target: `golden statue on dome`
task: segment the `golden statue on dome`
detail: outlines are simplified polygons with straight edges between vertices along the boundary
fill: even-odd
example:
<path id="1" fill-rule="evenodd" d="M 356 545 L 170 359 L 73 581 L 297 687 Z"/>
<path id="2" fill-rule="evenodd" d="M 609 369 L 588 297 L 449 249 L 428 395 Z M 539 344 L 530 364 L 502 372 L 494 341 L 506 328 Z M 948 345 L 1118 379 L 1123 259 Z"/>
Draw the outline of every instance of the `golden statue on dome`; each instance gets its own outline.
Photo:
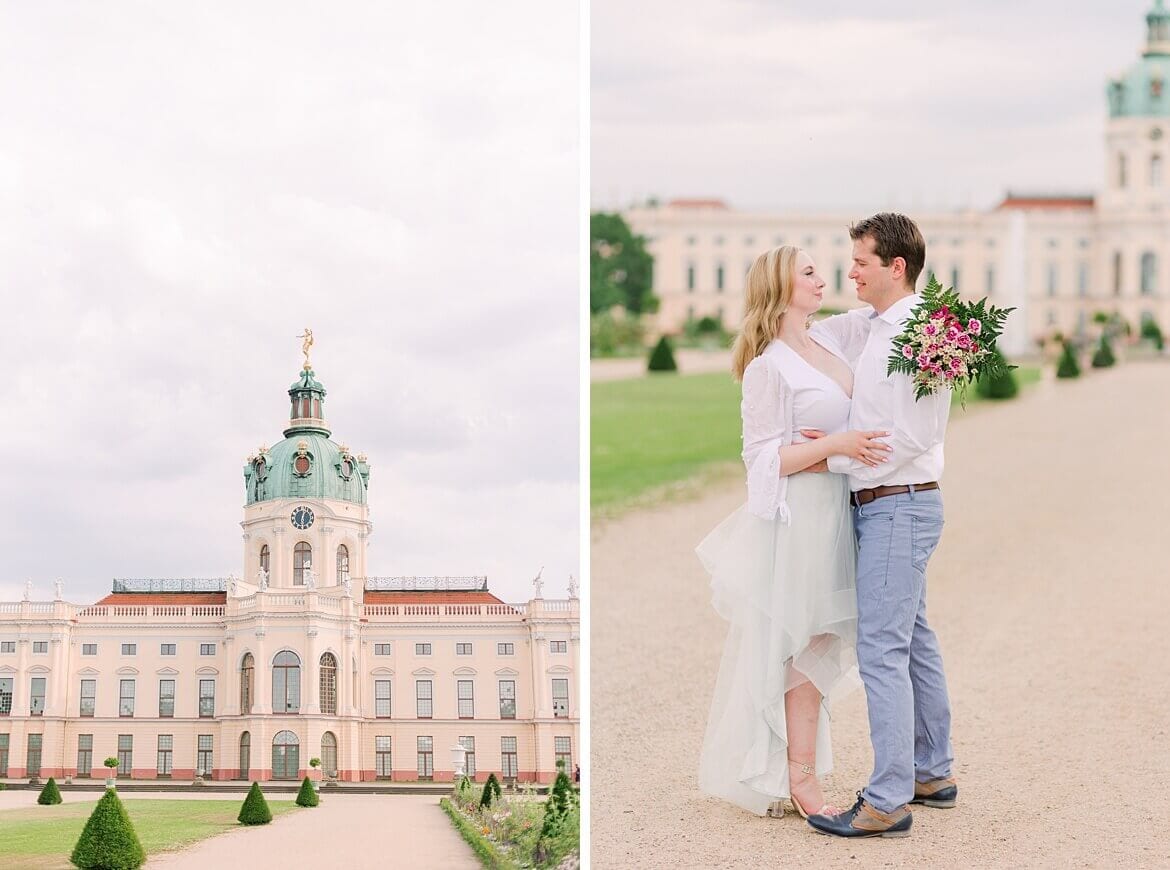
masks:
<path id="1" fill-rule="evenodd" d="M 303 334 L 295 337 L 303 340 L 302 351 L 305 357 L 305 361 L 303 367 L 305 371 L 310 371 L 312 367 L 310 362 L 309 355 L 310 349 L 314 343 L 312 330 L 306 327 Z"/>

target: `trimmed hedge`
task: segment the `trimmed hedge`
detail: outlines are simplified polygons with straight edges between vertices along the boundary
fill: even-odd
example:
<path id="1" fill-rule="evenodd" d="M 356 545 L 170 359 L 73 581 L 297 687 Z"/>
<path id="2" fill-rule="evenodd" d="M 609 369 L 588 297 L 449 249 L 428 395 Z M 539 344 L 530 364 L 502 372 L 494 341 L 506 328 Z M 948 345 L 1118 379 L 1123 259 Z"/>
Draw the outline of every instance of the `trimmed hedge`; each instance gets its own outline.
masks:
<path id="1" fill-rule="evenodd" d="M 980 377 L 976 384 L 976 392 L 980 397 L 990 399 L 1010 399 L 1017 395 L 1019 388 L 1017 380 L 1013 371 L 1007 368 L 1008 362 L 997 349 L 995 355 L 1003 368 L 999 373 L 993 375 L 985 374 Z"/>
<path id="2" fill-rule="evenodd" d="M 1059 378 L 1077 378 L 1081 375 L 1080 367 L 1071 343 L 1067 340 L 1063 342 L 1063 348 L 1062 355 L 1058 364 L 1056 375 Z"/>
<path id="3" fill-rule="evenodd" d="M 481 860 L 485 867 L 496 868 L 500 870 L 513 870 L 519 866 L 510 859 L 490 841 L 483 836 L 465 816 L 456 809 L 448 798 L 444 797 L 440 801 L 440 806 L 451 820 L 463 838 Z"/>
<path id="4" fill-rule="evenodd" d="M 124 806 L 113 789 L 107 789 L 93 810 L 70 857 L 72 864 L 84 870 L 134 870 L 145 862 L 145 853 L 129 819 Z"/>
<path id="5" fill-rule="evenodd" d="M 311 781 L 307 775 L 303 780 L 295 801 L 298 806 L 307 807 L 315 807 L 319 805 L 319 797 L 312 784 Z"/>
<path id="6" fill-rule="evenodd" d="M 677 372 L 677 365 L 674 358 L 672 346 L 668 337 L 664 335 L 658 341 L 651 353 L 648 362 L 648 370 L 652 372 Z"/>
<path id="7" fill-rule="evenodd" d="M 54 805 L 62 803 L 62 798 L 58 787 L 53 777 L 50 777 L 38 796 L 37 803 L 41 805 Z"/>
<path id="8" fill-rule="evenodd" d="M 243 825 L 257 825 L 270 823 L 272 819 L 272 814 L 258 783 L 253 782 L 239 813 L 238 820 Z"/>
<path id="9" fill-rule="evenodd" d="M 487 808 L 491 806 L 493 799 L 501 797 L 502 791 L 498 780 L 493 771 L 485 783 L 481 798 L 479 804 L 480 808 Z"/>
<path id="10" fill-rule="evenodd" d="M 1104 368 L 1113 366 L 1116 361 L 1111 345 L 1107 335 L 1103 334 L 1100 339 L 1098 347 L 1092 358 L 1091 363 L 1092 367 L 1097 368 Z"/>

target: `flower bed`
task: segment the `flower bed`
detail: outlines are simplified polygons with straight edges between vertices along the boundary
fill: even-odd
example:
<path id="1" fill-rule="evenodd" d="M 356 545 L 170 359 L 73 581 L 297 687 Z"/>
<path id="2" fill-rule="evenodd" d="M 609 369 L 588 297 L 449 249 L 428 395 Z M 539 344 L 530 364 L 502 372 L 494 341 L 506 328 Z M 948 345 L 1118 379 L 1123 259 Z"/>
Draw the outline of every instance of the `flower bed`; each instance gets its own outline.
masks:
<path id="1" fill-rule="evenodd" d="M 536 796 L 533 789 L 524 790 L 518 795 L 505 796 L 496 800 L 488 807 L 480 808 L 479 804 L 483 790 L 482 786 L 467 783 L 454 791 L 449 799 L 442 799 L 441 804 L 465 839 L 488 866 L 507 868 L 554 868 L 571 855 L 580 855 L 580 811 L 578 794 L 574 791 L 569 807 L 555 834 L 541 838 L 548 802 Z"/>

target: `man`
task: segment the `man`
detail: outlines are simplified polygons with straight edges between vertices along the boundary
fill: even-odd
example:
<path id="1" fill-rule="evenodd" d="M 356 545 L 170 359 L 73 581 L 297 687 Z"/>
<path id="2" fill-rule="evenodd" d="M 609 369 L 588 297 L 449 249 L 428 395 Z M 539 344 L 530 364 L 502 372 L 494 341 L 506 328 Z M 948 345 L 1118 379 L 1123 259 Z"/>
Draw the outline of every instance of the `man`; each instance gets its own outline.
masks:
<path id="1" fill-rule="evenodd" d="M 943 524 L 942 500 L 937 482 L 943 470 L 943 443 L 949 412 L 949 389 L 916 401 L 910 376 L 886 373 L 893 342 L 921 300 L 913 289 L 925 262 L 925 242 L 916 224 L 905 215 L 881 212 L 850 227 L 854 264 L 848 276 L 855 281 L 859 299 L 870 306 L 814 324 L 812 335 L 822 343 L 836 347 L 854 366 L 854 386 L 849 429 L 891 431 L 886 443 L 892 448 L 888 461 L 872 467 L 842 455 L 828 459 L 828 471 L 849 475 L 857 540 L 858 661 L 867 697 L 875 769 L 853 808 L 837 816 L 813 815 L 808 822 L 819 832 L 845 837 L 908 837 L 912 822 L 910 802 L 933 807 L 954 807 L 958 790 L 951 773 L 950 710 L 939 645 L 926 619 L 926 565 L 940 538 Z"/>

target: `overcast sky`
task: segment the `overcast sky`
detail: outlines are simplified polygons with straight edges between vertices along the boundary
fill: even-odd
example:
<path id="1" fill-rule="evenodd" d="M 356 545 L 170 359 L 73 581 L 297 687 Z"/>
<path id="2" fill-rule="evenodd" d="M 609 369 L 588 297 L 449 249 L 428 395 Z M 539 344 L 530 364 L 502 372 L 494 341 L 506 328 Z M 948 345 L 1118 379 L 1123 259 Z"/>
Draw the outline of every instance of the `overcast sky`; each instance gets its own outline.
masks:
<path id="1" fill-rule="evenodd" d="M 1080 4 L 1059 0 L 987 0 L 981 3 L 939 3 L 934 0 L 902 0 L 865 4 L 835 0 L 687 0 L 645 0 L 635 7 L 618 0 L 593 0 L 591 41 L 592 197 L 594 207 L 613 208 L 650 197 L 718 197 L 741 209 L 792 210 L 983 207 L 992 205 L 1008 190 L 1093 192 L 1102 185 L 1106 81 L 1133 64 L 1145 42 L 1145 16 L 1154 0 Z"/>
<path id="2" fill-rule="evenodd" d="M 0 12 L 0 343 L 4 376 L 0 431 L 5 497 L 0 523 L 0 600 L 14 600 L 31 578 L 36 598 L 50 598 L 53 578 L 64 578 L 67 599 L 89 602 L 108 592 L 113 577 L 209 577 L 242 572 L 243 459 L 258 446 L 277 442 L 288 419 L 288 389 L 303 362 L 297 337 L 307 325 L 316 335 L 313 366 L 327 389 L 326 414 L 336 439 L 370 456 L 371 574 L 488 575 L 491 589 L 506 600 L 527 600 L 542 564 L 548 597 L 564 597 L 569 574 L 579 573 L 578 18 L 573 3 L 467 1 L 435 3 L 6 4 Z"/>

